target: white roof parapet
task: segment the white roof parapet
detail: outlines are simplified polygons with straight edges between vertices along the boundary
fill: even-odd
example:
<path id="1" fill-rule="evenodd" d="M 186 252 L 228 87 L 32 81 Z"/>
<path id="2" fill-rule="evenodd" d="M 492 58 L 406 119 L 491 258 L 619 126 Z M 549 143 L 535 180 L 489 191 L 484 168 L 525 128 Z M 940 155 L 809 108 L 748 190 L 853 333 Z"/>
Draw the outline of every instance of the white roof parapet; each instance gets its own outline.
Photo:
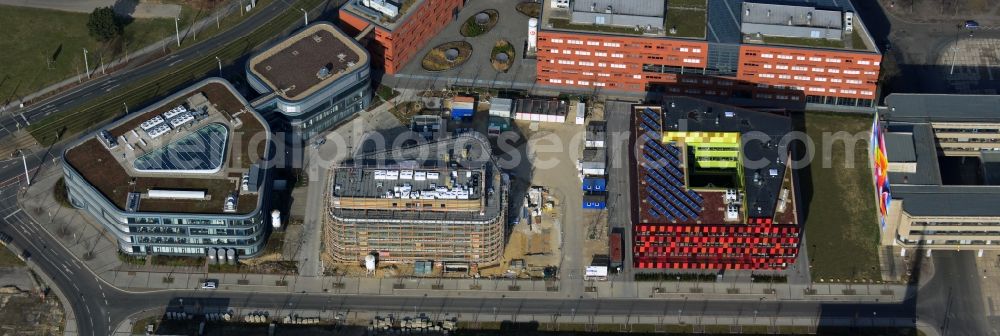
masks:
<path id="1" fill-rule="evenodd" d="M 150 189 L 147 194 L 148 198 L 163 199 L 205 199 L 206 195 L 205 191 L 174 190 L 154 189 Z"/>

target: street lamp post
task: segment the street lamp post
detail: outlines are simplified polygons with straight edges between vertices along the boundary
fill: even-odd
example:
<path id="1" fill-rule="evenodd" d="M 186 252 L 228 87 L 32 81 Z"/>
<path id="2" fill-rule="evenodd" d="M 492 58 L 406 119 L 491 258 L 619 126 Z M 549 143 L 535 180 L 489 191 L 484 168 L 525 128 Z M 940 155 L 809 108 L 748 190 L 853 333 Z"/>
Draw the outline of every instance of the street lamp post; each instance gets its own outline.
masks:
<path id="1" fill-rule="evenodd" d="M 128 115 L 129 114 L 127 105 L 124 101 L 123 103 L 124 108 L 125 112 L 125 115 Z"/>
<path id="2" fill-rule="evenodd" d="M 83 48 L 83 54 L 85 62 L 85 68 L 88 79 L 89 78 L 91 77 L 89 66 L 88 56 L 88 52 L 86 48 Z"/>
<path id="3" fill-rule="evenodd" d="M 176 18 L 175 19 L 175 31 L 177 46 L 180 47 L 179 25 L 180 18 L 178 17 Z"/>
<path id="4" fill-rule="evenodd" d="M 214 58 L 217 60 L 218 64 L 219 76 L 222 77 L 222 64 L 221 59 L 217 56 Z"/>
<path id="5" fill-rule="evenodd" d="M 29 187 L 31 185 L 30 176 L 27 166 L 26 161 L 26 156 L 24 150 L 20 150 L 20 152 L 22 157 L 22 161 L 25 173 L 26 183 Z"/>
<path id="6" fill-rule="evenodd" d="M 306 26 L 308 26 L 309 22 L 308 16 L 308 12 L 302 8 L 298 8 L 303 12 L 304 16 L 305 27 Z"/>

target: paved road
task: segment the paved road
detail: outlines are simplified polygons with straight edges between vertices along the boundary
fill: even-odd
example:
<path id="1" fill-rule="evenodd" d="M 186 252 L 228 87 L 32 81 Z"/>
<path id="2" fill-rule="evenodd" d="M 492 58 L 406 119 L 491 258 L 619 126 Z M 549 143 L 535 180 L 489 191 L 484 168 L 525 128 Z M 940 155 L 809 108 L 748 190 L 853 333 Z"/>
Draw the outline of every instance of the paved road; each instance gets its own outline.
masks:
<path id="1" fill-rule="evenodd" d="M 160 73 L 177 64 L 204 57 L 216 47 L 244 36 L 265 23 L 271 20 L 291 6 L 284 1 L 275 1 L 265 7 L 259 9 L 259 13 L 249 17 L 236 26 L 196 45 L 176 52 L 163 59 L 123 71 L 115 72 L 107 76 L 94 79 L 64 92 L 56 96 L 22 109 L 9 109 L 0 116 L 0 141 L 11 137 L 11 132 L 43 119 L 51 114 L 74 109 L 84 103 L 101 98 L 116 89 L 144 81 L 149 77 Z M 140 109 L 131 107 L 129 111 L 136 111 Z"/>
<path id="2" fill-rule="evenodd" d="M 991 328 L 987 319 L 980 286 L 980 276 L 974 258 L 976 258 L 974 251 L 933 251 L 932 258 L 934 265 L 934 277 L 921 288 L 917 299 L 918 303 L 917 316 L 922 320 L 941 330 L 943 335 L 964 335 L 968 336 L 991 335 L 999 335 L 998 331 Z M 915 256 L 923 254 L 915 253 Z"/>
<path id="3" fill-rule="evenodd" d="M 906 304 L 864 304 L 808 302 L 779 302 L 754 300 L 742 301 L 690 301 L 681 297 L 665 300 L 637 300 L 551 299 L 523 299 L 505 298 L 493 299 L 453 297 L 435 298 L 424 297 L 304 294 L 210 291 L 202 290 L 161 291 L 138 293 L 121 291 L 100 281 L 36 223 L 13 203 L 19 177 L 15 175 L 15 180 L 0 190 L 0 212 L 4 217 L 0 222 L 0 230 L 12 235 L 17 246 L 28 250 L 32 261 L 39 269 L 53 279 L 54 285 L 60 288 L 76 314 L 79 333 L 83 335 L 104 335 L 137 311 L 165 307 L 177 309 L 182 298 L 187 310 L 192 311 L 195 306 L 248 307 L 295 309 L 327 309 L 361 311 L 406 312 L 415 310 L 430 313 L 470 314 L 495 310 L 500 315 L 530 314 L 541 315 L 551 314 L 608 315 L 654 315 L 675 312 L 713 317 L 741 316 L 757 310 L 760 317 L 775 316 L 842 320 L 875 313 L 887 323 L 897 318 L 911 319 L 913 314 Z"/>

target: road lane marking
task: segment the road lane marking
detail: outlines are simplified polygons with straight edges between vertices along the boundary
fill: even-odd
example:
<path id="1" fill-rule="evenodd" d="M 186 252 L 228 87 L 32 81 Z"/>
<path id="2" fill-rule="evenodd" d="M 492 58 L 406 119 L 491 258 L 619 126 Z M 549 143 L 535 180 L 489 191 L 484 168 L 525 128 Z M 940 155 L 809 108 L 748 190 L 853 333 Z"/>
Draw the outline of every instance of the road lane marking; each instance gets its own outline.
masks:
<path id="1" fill-rule="evenodd" d="M 10 217 L 20 212 L 21 210 L 20 208 L 16 208 L 18 209 L 16 210 L 5 217 L 4 216 L 4 220 L 6 220 Z"/>

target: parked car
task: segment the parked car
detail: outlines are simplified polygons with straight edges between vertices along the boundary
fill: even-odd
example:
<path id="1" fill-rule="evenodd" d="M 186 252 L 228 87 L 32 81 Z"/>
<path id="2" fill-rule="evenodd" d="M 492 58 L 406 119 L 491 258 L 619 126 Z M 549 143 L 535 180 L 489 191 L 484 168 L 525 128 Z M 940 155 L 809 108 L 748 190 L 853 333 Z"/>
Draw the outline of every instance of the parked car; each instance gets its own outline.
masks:
<path id="1" fill-rule="evenodd" d="M 206 280 L 202 285 L 202 289 L 216 289 L 218 284 L 216 280 Z"/>
<path id="2" fill-rule="evenodd" d="M 973 20 L 967 20 L 965 23 L 965 28 L 970 29 L 975 29 L 980 28 L 980 27 L 979 23 Z"/>

